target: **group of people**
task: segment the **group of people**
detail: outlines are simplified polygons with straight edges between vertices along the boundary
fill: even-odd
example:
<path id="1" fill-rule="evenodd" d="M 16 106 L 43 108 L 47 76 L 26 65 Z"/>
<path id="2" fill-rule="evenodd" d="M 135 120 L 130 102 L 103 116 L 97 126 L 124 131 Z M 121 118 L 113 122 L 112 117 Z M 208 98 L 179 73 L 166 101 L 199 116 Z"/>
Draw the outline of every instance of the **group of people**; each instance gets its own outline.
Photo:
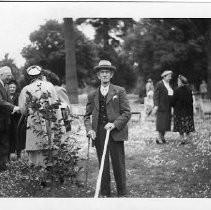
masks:
<path id="1" fill-rule="evenodd" d="M 61 105 L 56 113 L 57 120 L 62 120 L 64 123 L 62 129 L 64 133 L 70 130 L 70 125 L 71 111 L 70 102 L 64 87 L 60 86 L 60 80 L 58 76 L 49 70 L 45 70 L 40 67 L 35 65 L 30 67 L 26 70 L 25 83 L 28 84 L 19 91 L 18 88 L 18 83 L 14 79 L 11 69 L 7 66 L 0 68 L 0 171 L 4 171 L 7 170 L 7 162 L 10 160 L 11 154 L 16 153 L 18 158 L 21 156 L 21 150 L 25 149 L 28 152 L 29 160 L 36 164 L 42 164 L 45 158 L 44 152 L 40 146 L 43 141 L 43 137 L 38 135 L 31 129 L 26 129 L 33 124 L 34 117 L 31 109 L 26 104 L 29 91 L 32 96 L 39 98 L 44 93 L 50 93 L 50 97 L 48 99 L 49 105 L 59 100 Z M 46 120 L 39 117 L 40 123 L 32 125 L 38 130 L 46 129 Z"/>
<path id="2" fill-rule="evenodd" d="M 181 141 L 181 145 L 187 143 L 189 136 L 191 132 L 195 131 L 194 125 L 193 108 L 193 101 L 192 92 L 189 86 L 187 78 L 181 75 L 178 76 L 177 83 L 178 87 L 175 91 L 171 88 L 170 81 L 172 77 L 173 72 L 168 70 L 169 71 L 165 71 L 161 74 L 162 80 L 157 83 L 155 88 L 154 95 L 154 108 L 153 112 L 156 113 L 156 129 L 158 132 L 158 137 L 156 140 L 156 144 L 166 143 L 165 132 L 171 130 L 172 108 L 173 106 L 173 113 L 174 125 L 173 132 L 179 132 Z"/>
<path id="3" fill-rule="evenodd" d="M 112 65 L 110 61 L 102 59 L 93 71 L 97 76 L 100 82 L 100 86 L 89 94 L 87 98 L 86 111 L 84 117 L 84 122 L 88 137 L 91 138 L 96 149 L 99 165 L 100 166 L 103 152 L 106 134 L 109 129 L 110 134 L 105 158 L 101 184 L 101 195 L 107 197 L 111 195 L 110 180 L 110 165 L 109 156 L 113 167 L 114 176 L 116 183 L 118 196 L 123 196 L 127 195 L 126 182 L 125 155 L 124 143 L 128 138 L 128 128 L 127 124 L 131 116 L 131 111 L 126 92 L 124 88 L 111 83 L 111 79 L 116 71 L 116 67 Z M 27 69 L 27 78 L 28 84 L 21 91 L 19 97 L 15 93 L 15 82 L 8 83 L 10 90 L 10 95 L 5 86 L 6 82 L 6 73 L 0 69 L 0 149 L 0 170 L 6 170 L 6 162 L 9 156 L 9 143 L 8 139 L 11 132 L 11 118 L 15 118 L 15 113 L 20 113 L 25 117 L 27 112 L 27 126 L 33 124 L 32 116 L 30 116 L 30 109 L 26 106 L 27 92 L 29 92 L 35 97 L 39 98 L 42 93 L 46 92 L 50 92 L 51 96 L 49 100 L 50 105 L 58 99 L 62 102 L 61 107 L 55 115 L 58 120 L 62 118 L 65 120 L 64 113 L 62 113 L 62 109 L 67 112 L 71 113 L 70 103 L 65 89 L 61 87 L 58 76 L 53 73 L 38 66 L 32 66 Z M 188 79 L 181 75 L 178 76 L 178 87 L 174 92 L 169 82 L 170 82 L 173 71 L 164 71 L 161 76 L 162 80 L 158 82 L 153 90 L 153 95 L 154 105 L 153 112 L 157 115 L 156 128 L 159 134 L 156 143 L 166 143 L 165 132 L 171 130 L 171 108 L 174 107 L 174 131 L 179 132 L 183 143 L 185 142 L 184 135 L 194 131 L 192 96 L 191 91 L 188 86 Z M 36 164 L 43 162 L 44 156 L 41 149 L 37 143 L 42 142 L 42 137 L 38 137 L 31 129 L 26 129 L 26 142 L 24 146 L 29 155 L 29 159 Z M 45 122 L 35 126 L 46 127 Z M 64 134 L 69 128 L 66 123 L 66 131 L 64 128 Z M 20 150 L 16 148 L 17 151 L 20 155 Z"/>

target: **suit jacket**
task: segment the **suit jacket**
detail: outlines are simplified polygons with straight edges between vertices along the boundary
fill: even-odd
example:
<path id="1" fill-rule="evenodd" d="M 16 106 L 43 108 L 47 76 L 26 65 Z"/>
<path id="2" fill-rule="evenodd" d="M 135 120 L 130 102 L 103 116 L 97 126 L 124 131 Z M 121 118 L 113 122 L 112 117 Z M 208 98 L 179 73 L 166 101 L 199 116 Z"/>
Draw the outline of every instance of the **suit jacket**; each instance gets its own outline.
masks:
<path id="1" fill-rule="evenodd" d="M 131 116 L 130 108 L 126 93 L 124 88 L 111 84 L 110 84 L 108 93 L 107 97 L 106 106 L 108 121 L 115 124 L 115 129 L 111 131 L 112 138 L 116 141 L 124 141 L 128 139 L 128 130 L 127 123 L 129 120 Z M 99 112 L 99 88 L 89 94 L 87 99 L 86 112 L 84 116 L 84 122 L 86 129 L 87 133 L 91 130 L 97 131 Z"/>
<path id="2" fill-rule="evenodd" d="M 160 81 L 156 84 L 154 93 L 153 98 L 154 102 L 154 106 L 158 106 L 158 111 L 168 111 L 170 108 L 171 107 L 171 103 L 169 99 L 168 92 L 165 86 L 164 85 L 163 81 Z"/>
<path id="3" fill-rule="evenodd" d="M 13 110 L 14 106 L 11 102 L 10 98 L 6 90 L 0 82 L 0 131 L 3 131 L 8 129 L 9 127 L 10 119 L 10 115 Z"/>

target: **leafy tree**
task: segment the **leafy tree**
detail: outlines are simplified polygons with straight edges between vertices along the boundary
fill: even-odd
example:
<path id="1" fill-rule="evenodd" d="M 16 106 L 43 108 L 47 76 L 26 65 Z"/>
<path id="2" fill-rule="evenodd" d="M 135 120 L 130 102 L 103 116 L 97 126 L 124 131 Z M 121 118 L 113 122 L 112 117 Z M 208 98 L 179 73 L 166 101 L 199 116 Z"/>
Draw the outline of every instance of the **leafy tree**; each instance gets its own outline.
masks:
<path id="1" fill-rule="evenodd" d="M 136 78 L 133 70 L 133 66 L 127 59 L 127 55 L 122 52 L 122 48 L 124 40 L 123 41 L 124 36 L 132 30 L 135 22 L 132 18 L 81 18 L 76 20 L 76 24 L 89 24 L 93 26 L 95 30 L 95 37 L 94 41 L 98 46 L 97 50 L 98 54 L 98 60 L 103 59 L 107 59 L 111 61 L 113 65 L 117 66 L 118 71 L 114 76 L 113 80 L 115 84 L 121 85 L 127 88 L 128 90 L 133 88 Z M 91 81 L 96 85 L 99 83 L 93 81 L 93 77 L 91 77 Z"/>
<path id="2" fill-rule="evenodd" d="M 71 104 L 72 103 L 77 104 L 78 102 L 78 88 L 77 75 L 76 68 L 75 49 L 75 44 L 74 40 L 75 34 L 73 22 L 72 18 L 64 18 L 64 33 L 65 41 L 66 61 L 66 70 L 65 75 L 66 73 L 66 81 L 69 81 L 69 83 L 66 83 L 67 92 L 69 96 Z"/>
<path id="3" fill-rule="evenodd" d="M 49 98 L 51 98 L 51 94 L 48 92 L 42 93 L 40 97 L 33 96 L 30 92 L 26 92 L 27 96 L 26 101 L 26 105 L 28 112 L 28 116 L 30 116 L 33 122 L 26 128 L 33 131 L 37 136 L 42 138 L 42 142 L 37 145 L 44 153 L 45 157 L 44 162 L 40 168 L 41 176 L 44 180 L 49 178 L 53 184 L 57 179 L 62 183 L 67 179 L 71 178 L 72 182 L 76 180 L 77 176 L 81 168 L 78 167 L 78 161 L 79 159 L 78 152 L 80 149 L 77 145 L 77 141 L 72 133 L 65 135 L 64 130 L 63 120 L 55 118 L 61 104 L 59 100 L 51 104 L 49 102 Z M 46 129 L 42 126 L 35 126 L 41 124 L 45 121 L 46 125 Z M 31 112 L 28 111 L 31 110 Z"/>
<path id="4" fill-rule="evenodd" d="M 201 79 L 205 77 L 206 73 L 206 54 L 205 49 L 206 41 L 202 31 L 199 30 L 192 19 L 141 19 L 137 25 L 133 33 L 130 33 L 125 39 L 125 50 L 132 54 L 134 60 L 139 64 L 138 67 L 139 72 L 145 80 L 150 76 L 155 82 L 159 80 L 161 72 L 167 69 L 170 69 L 174 71 L 175 75 L 182 74 L 188 77 L 191 83 L 199 85 Z"/>
<path id="5" fill-rule="evenodd" d="M 65 58 L 64 37 L 63 24 L 58 23 L 58 21 L 54 20 L 48 20 L 45 24 L 40 26 L 39 30 L 35 31 L 30 34 L 30 38 L 31 44 L 23 48 L 22 53 L 21 51 L 22 56 L 26 59 L 26 63 L 25 68 L 31 65 L 40 65 L 44 68 L 52 71 L 58 75 L 62 79 L 64 79 L 65 71 Z M 89 69 L 93 68 L 96 56 L 95 49 L 95 44 L 84 36 L 82 32 L 79 31 L 75 28 L 76 33 L 75 38 L 76 59 L 78 80 L 80 88 L 84 86 L 86 82 L 86 77 L 89 73 Z"/>

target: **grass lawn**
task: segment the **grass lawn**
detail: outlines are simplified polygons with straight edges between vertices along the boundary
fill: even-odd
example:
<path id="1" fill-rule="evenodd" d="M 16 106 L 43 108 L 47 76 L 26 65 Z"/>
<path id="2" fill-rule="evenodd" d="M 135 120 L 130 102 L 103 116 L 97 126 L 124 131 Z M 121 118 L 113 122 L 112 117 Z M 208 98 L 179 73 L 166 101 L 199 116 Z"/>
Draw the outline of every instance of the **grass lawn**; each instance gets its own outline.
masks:
<path id="1" fill-rule="evenodd" d="M 196 131 L 191 135 L 191 139 L 189 143 L 185 145 L 180 145 L 179 134 L 170 132 L 166 134 L 166 138 L 168 143 L 163 145 L 157 145 L 155 142 L 156 135 L 154 119 L 147 119 L 144 123 L 143 121 L 129 122 L 129 141 L 125 142 L 128 197 L 135 198 L 150 198 L 154 197 L 173 198 L 190 198 L 188 197 L 200 198 L 211 197 L 211 173 L 210 166 L 211 144 L 211 137 L 210 132 L 211 120 L 202 121 L 198 116 L 195 122 Z M 0 184 L 0 195 L 3 197 L 93 197 L 98 173 L 98 166 L 95 148 L 90 148 L 89 172 L 88 181 L 88 188 L 87 192 L 83 187 L 78 187 L 67 181 L 63 186 L 59 185 L 52 188 L 45 188 L 41 189 L 36 183 L 30 183 L 35 186 L 24 185 L 21 177 L 17 178 L 12 175 L 12 171 L 1 173 Z M 73 130 L 78 130 L 80 126 L 80 132 L 78 138 L 78 143 L 81 148 L 80 153 L 81 160 L 78 165 L 85 167 L 79 176 L 80 183 L 85 181 L 85 172 L 87 148 L 87 140 L 85 136 L 85 130 L 81 120 L 74 121 Z M 137 96 L 129 95 L 130 103 L 133 111 L 139 111 L 143 109 L 141 105 L 135 103 Z M 112 180 L 111 184 L 112 190 L 112 197 L 116 197 L 116 192 L 114 179 L 112 175 Z M 76 108 L 78 113 L 84 109 L 85 98 L 83 95 L 80 99 L 82 103 L 80 108 Z"/>

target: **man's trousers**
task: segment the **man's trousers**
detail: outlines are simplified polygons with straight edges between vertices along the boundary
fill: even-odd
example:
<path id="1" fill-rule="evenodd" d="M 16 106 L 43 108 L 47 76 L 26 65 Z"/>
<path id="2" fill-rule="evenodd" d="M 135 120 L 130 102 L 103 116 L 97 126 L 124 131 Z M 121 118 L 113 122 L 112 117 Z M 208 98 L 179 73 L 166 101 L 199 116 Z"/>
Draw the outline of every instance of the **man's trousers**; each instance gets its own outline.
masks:
<path id="1" fill-rule="evenodd" d="M 0 166 L 6 164 L 4 163 L 8 160 L 9 154 L 9 138 L 8 131 L 0 131 Z"/>
<path id="2" fill-rule="evenodd" d="M 111 157 L 111 161 L 113 168 L 114 177 L 116 182 L 118 196 L 121 196 L 126 194 L 126 181 L 125 160 L 124 141 L 114 141 L 111 135 L 110 135 L 108 144 L 107 151 L 105 158 L 103 174 L 102 173 L 101 190 L 101 194 L 104 196 L 109 196 L 110 194 L 110 169 L 109 156 Z M 95 143 L 99 164 L 100 165 L 103 152 L 105 139 L 106 135 L 106 130 L 104 129 L 104 125 L 98 125 L 97 136 Z"/>

